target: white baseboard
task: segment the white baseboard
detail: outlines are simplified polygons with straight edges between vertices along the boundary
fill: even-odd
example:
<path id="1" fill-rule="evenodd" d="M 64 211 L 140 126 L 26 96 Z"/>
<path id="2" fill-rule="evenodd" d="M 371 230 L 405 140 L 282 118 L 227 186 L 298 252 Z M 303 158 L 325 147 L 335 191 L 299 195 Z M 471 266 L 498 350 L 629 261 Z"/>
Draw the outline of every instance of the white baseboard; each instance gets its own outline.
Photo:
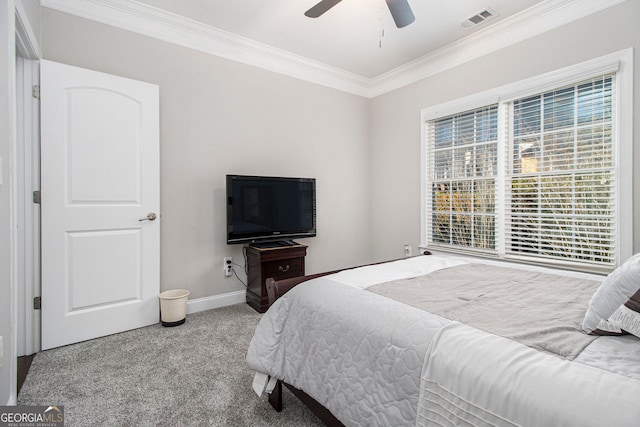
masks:
<path id="1" fill-rule="evenodd" d="M 246 301 L 246 290 L 236 291 L 214 296 L 206 297 L 190 300 L 187 303 L 187 314 L 191 314 L 211 309 L 219 308 L 231 305 L 242 303 Z"/>

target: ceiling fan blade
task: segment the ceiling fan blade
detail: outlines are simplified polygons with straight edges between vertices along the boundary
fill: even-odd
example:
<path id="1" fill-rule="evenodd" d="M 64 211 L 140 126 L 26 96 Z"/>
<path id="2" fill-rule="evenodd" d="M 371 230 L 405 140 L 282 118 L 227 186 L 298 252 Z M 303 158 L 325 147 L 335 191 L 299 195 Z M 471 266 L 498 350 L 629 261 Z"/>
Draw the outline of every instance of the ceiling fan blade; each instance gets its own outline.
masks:
<path id="1" fill-rule="evenodd" d="M 312 18 L 316 18 L 320 16 L 339 3 L 342 0 L 323 0 L 305 12 L 305 16 Z"/>
<path id="2" fill-rule="evenodd" d="M 402 28 L 414 22 L 415 21 L 415 17 L 407 0 L 386 0 L 387 5 L 394 20 L 397 27 Z"/>

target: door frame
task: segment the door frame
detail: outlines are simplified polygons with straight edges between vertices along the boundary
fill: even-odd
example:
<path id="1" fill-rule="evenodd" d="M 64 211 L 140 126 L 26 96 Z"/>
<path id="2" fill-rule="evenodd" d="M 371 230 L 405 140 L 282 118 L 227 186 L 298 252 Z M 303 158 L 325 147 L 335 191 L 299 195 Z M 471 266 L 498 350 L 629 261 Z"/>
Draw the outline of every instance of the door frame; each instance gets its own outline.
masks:
<path id="1" fill-rule="evenodd" d="M 38 100 L 32 96 L 32 87 L 39 85 L 39 62 L 18 56 L 16 66 L 16 120 L 17 124 L 16 133 L 16 204 L 17 246 L 16 261 L 17 265 L 16 278 L 18 282 L 17 295 L 17 312 L 18 316 L 17 329 L 17 356 L 29 355 L 40 351 L 40 311 L 33 308 L 33 299 L 40 295 L 40 205 L 33 203 L 32 194 L 40 189 L 39 104 Z"/>
<path id="2" fill-rule="evenodd" d="M 33 298 L 40 295 L 40 229 L 39 206 L 32 203 L 32 192 L 40 189 L 40 139 L 39 100 L 32 97 L 32 86 L 39 85 L 39 61 L 42 57 L 42 53 L 24 6 L 19 2 L 15 2 L 15 11 L 16 77 L 15 81 L 16 105 L 16 135 L 14 150 L 16 165 L 12 170 L 12 180 L 15 187 L 13 206 L 16 233 L 12 237 L 12 244 L 15 269 L 14 281 L 16 316 L 16 356 L 29 355 L 40 351 L 40 312 L 33 309 Z"/>

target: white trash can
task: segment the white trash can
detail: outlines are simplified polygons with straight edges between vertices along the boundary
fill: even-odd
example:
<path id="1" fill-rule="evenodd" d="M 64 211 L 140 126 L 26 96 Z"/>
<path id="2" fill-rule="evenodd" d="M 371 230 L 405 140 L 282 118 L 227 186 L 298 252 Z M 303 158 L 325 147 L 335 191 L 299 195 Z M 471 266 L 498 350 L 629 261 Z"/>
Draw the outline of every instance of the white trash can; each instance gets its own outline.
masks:
<path id="1" fill-rule="evenodd" d="M 190 293 L 188 290 L 176 289 L 178 290 L 171 290 L 163 292 L 159 294 L 160 302 L 161 324 L 166 327 L 171 327 L 180 325 L 185 323 L 186 317 L 187 300 Z"/>

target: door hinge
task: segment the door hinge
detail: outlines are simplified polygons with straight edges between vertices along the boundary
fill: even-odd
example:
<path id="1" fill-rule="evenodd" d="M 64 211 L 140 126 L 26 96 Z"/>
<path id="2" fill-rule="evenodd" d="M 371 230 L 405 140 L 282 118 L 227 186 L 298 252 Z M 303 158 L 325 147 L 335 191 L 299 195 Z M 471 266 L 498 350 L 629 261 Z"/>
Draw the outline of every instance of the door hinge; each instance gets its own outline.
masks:
<path id="1" fill-rule="evenodd" d="M 33 302 L 33 306 L 34 310 L 40 310 L 41 308 L 41 296 L 36 296 L 38 297 L 34 297 Z"/>
<path id="2" fill-rule="evenodd" d="M 33 191 L 33 203 L 36 204 L 40 204 L 41 202 L 41 192 L 36 190 L 37 191 Z"/>
<path id="3" fill-rule="evenodd" d="M 38 99 L 40 99 L 40 87 L 39 85 L 35 85 L 33 86 L 32 87 L 32 97 Z"/>

